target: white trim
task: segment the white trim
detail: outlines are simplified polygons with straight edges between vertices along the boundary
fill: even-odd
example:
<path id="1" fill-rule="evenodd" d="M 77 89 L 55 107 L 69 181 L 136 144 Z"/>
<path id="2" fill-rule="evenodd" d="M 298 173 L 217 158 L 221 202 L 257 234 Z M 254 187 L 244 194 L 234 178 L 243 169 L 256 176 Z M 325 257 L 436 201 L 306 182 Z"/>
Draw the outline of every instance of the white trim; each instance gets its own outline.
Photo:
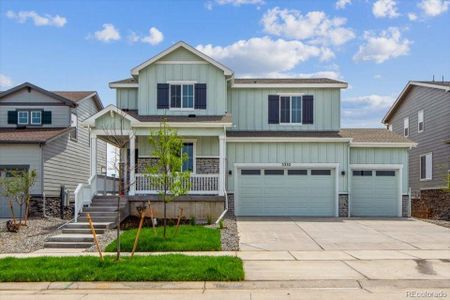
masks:
<path id="1" fill-rule="evenodd" d="M 141 64 L 135 67 L 131 71 L 131 75 L 138 75 L 140 70 L 141 70 L 155 62 L 159 60 L 163 57 L 181 47 L 189 51 L 215 66 L 223 71 L 225 76 L 229 76 L 233 75 L 233 71 L 196 49 L 186 43 L 182 41 L 177 42 L 177 43 L 163 51 Z"/>
<path id="2" fill-rule="evenodd" d="M 232 127 L 232 123 L 217 123 L 195 122 L 167 122 L 167 126 L 174 128 L 208 128 L 213 127 L 215 128 Z M 132 126 L 137 128 L 140 127 L 146 127 L 155 128 L 153 127 L 159 128 L 161 123 L 157 122 L 142 122 L 136 121 L 138 122 L 132 122 Z"/>
<path id="3" fill-rule="evenodd" d="M 197 145 L 196 147 L 197 141 L 197 139 L 182 139 L 183 147 L 185 143 L 192 143 L 193 145 L 193 169 L 191 173 L 194 174 L 196 174 L 196 151 Z"/>
<path id="4" fill-rule="evenodd" d="M 26 125 L 30 124 L 30 114 L 28 110 L 23 110 L 19 109 L 18 111 L 17 109 L 17 125 Z M 21 113 L 26 113 L 27 118 L 27 122 L 26 123 L 20 122 L 20 118 L 19 114 Z"/>
<path id="5" fill-rule="evenodd" d="M 412 85 L 425 87 L 441 89 L 447 92 L 450 91 L 450 86 L 448 87 L 443 86 L 438 84 L 427 83 L 423 83 L 415 81 L 409 81 L 405 87 L 403 89 L 399 95 L 382 120 L 382 123 L 385 124 L 387 123 L 387 119 L 389 119 L 394 110 L 394 108 L 395 110 L 399 104 L 400 106 L 400 102 L 407 91 Z"/>
<path id="6" fill-rule="evenodd" d="M 335 217 L 339 217 L 339 173 L 340 163 L 292 163 L 288 166 L 283 166 L 282 163 L 234 163 L 233 169 L 234 175 L 234 204 L 236 215 L 239 216 L 239 209 L 238 202 L 239 204 L 238 177 L 238 170 L 244 168 L 280 168 L 284 169 L 297 168 L 320 169 L 334 169 L 335 173 Z"/>
<path id="7" fill-rule="evenodd" d="M 403 191 L 402 193 L 403 181 L 403 165 L 401 164 L 350 164 L 350 173 L 348 177 L 351 186 L 351 182 L 353 175 L 352 171 L 355 169 L 362 170 L 394 170 L 398 171 L 398 187 L 397 185 L 398 190 L 397 195 L 398 193 L 398 205 L 397 209 L 398 209 L 397 215 L 398 217 L 402 217 L 402 199 Z M 350 206 L 349 208 L 349 215 L 351 215 Z"/>
<path id="8" fill-rule="evenodd" d="M 182 64 L 208 64 L 208 62 L 206 61 L 200 61 L 202 60 L 194 61 L 196 60 L 188 61 L 169 61 L 159 60 L 161 61 L 156 61 L 155 64 L 167 65 Z"/>
<path id="9" fill-rule="evenodd" d="M 349 147 L 356 148 L 360 147 L 383 148 L 407 148 L 416 147 L 418 143 L 393 143 L 381 142 L 383 143 L 377 142 L 352 142 Z"/>
<path id="10" fill-rule="evenodd" d="M 30 125 L 42 125 L 42 110 L 30 110 Z M 33 113 L 39 113 L 39 118 L 40 122 L 36 123 L 33 123 Z"/>
<path id="11" fill-rule="evenodd" d="M 130 160 L 129 161 L 129 175 L 130 179 L 129 186 L 129 195 L 131 196 L 135 195 L 136 191 L 136 167 L 135 163 L 136 163 L 135 155 L 136 143 L 136 137 L 134 134 L 130 134 L 129 139 Z"/>
<path id="12" fill-rule="evenodd" d="M 286 94 L 284 95 L 278 94 L 279 98 L 279 112 L 280 120 L 279 125 L 286 126 L 300 126 L 304 124 L 302 124 L 303 118 L 303 94 L 292 94 L 290 95 Z M 300 116 L 301 122 L 292 122 L 292 98 L 294 97 L 300 97 Z M 288 110 L 289 118 L 289 122 L 282 122 L 281 119 L 282 109 L 281 102 L 281 97 L 288 98 L 289 98 L 289 112 Z"/>
<path id="13" fill-rule="evenodd" d="M 350 138 L 330 138 L 308 137 L 309 138 L 301 137 L 227 137 L 227 142 L 240 142 L 263 143 L 269 143 L 290 142 L 294 143 L 303 142 L 326 142 L 347 143 L 353 140 Z"/>
<path id="14" fill-rule="evenodd" d="M 408 117 L 404 117 L 403 120 L 403 135 L 404 137 L 408 137 L 410 134 L 410 128 L 409 123 L 410 125 L 409 115 Z M 405 134 L 405 132 L 407 129 L 407 134 Z"/>
<path id="15" fill-rule="evenodd" d="M 210 155 L 207 155 L 203 156 L 196 156 L 196 158 L 205 159 L 217 159 L 221 157 L 219 156 Z"/>
<path id="16" fill-rule="evenodd" d="M 417 126 L 418 133 L 420 133 L 424 131 L 424 110 L 422 109 L 418 111 L 417 116 L 418 119 Z M 420 129 L 420 123 L 422 123 L 422 129 Z M 419 120 L 422 119 L 422 121 Z"/>
<path id="17" fill-rule="evenodd" d="M 294 83 L 288 84 L 284 83 L 273 83 L 269 84 L 269 83 L 265 84 L 243 83 L 235 84 L 233 83 L 231 87 L 232 88 L 347 88 L 349 84 L 345 83 Z"/>
<path id="18" fill-rule="evenodd" d="M 138 88 L 139 86 L 139 84 L 137 83 L 109 83 L 109 87 L 112 88 Z"/>
<path id="19" fill-rule="evenodd" d="M 172 111 L 194 111 L 195 109 L 195 84 L 198 82 L 192 81 L 166 81 L 169 85 L 169 110 Z M 171 87 L 174 86 L 180 86 L 180 107 L 171 107 Z M 184 97 L 183 91 L 183 87 L 185 86 L 192 86 L 192 107 L 183 107 L 183 95 Z"/>
<path id="20" fill-rule="evenodd" d="M 113 113 L 114 112 L 118 114 L 128 120 L 133 124 L 134 123 L 139 122 L 138 120 L 133 117 L 122 110 L 118 108 L 112 104 L 111 104 L 106 107 L 100 111 L 86 119 L 80 124 L 84 127 L 95 127 L 95 123 L 96 119 L 104 115 L 109 112 L 109 113 Z"/>
<path id="21" fill-rule="evenodd" d="M 430 181 L 432 180 L 433 166 L 433 157 L 432 152 L 428 152 L 428 153 L 421 154 L 419 157 L 419 181 L 423 182 L 426 181 Z M 427 176 L 427 158 L 426 158 L 429 154 L 431 157 L 430 161 L 431 159 L 430 173 L 430 177 L 421 178 L 421 158 L 424 157 L 425 157 L 425 176 Z"/>

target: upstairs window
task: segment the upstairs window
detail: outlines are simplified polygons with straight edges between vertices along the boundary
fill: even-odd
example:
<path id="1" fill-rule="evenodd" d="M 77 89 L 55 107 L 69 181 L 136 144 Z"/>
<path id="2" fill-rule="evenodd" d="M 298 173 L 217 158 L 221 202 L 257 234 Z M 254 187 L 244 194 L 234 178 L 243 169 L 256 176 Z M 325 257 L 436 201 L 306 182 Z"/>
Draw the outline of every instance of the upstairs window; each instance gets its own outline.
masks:
<path id="1" fill-rule="evenodd" d="M 418 133 L 423 132 L 424 128 L 424 111 L 422 110 L 421 109 L 418 113 Z"/>
<path id="2" fill-rule="evenodd" d="M 17 116 L 18 116 L 17 120 L 17 124 L 20 125 L 28 125 L 29 121 L 29 112 L 27 111 L 18 111 Z"/>
<path id="3" fill-rule="evenodd" d="M 420 180 L 424 181 L 427 180 L 431 180 L 432 178 L 432 153 L 428 153 L 420 156 Z"/>
<path id="4" fill-rule="evenodd" d="M 194 84 L 170 84 L 170 108 L 181 109 L 194 109 Z"/>
<path id="5" fill-rule="evenodd" d="M 77 140 L 78 134 L 78 118 L 76 114 L 75 113 L 71 113 L 71 126 L 73 129 L 70 133 L 70 138 L 73 140 Z"/>
<path id="6" fill-rule="evenodd" d="M 302 96 L 280 96 L 280 124 L 302 124 Z"/>
<path id="7" fill-rule="evenodd" d="M 404 136 L 407 137 L 409 136 L 409 118 L 407 117 L 405 118 L 404 119 Z"/>
<path id="8" fill-rule="evenodd" d="M 31 125 L 41 125 L 42 123 L 42 111 L 31 111 Z"/>

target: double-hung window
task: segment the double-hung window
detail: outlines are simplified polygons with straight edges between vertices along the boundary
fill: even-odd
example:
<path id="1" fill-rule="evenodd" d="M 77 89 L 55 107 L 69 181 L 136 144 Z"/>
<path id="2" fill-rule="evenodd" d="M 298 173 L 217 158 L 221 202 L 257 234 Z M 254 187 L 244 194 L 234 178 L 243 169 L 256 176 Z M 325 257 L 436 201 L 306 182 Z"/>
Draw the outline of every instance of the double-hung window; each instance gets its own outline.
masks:
<path id="1" fill-rule="evenodd" d="M 41 125 L 42 123 L 42 111 L 31 111 L 31 116 L 30 121 L 31 119 L 31 125 Z"/>
<path id="2" fill-rule="evenodd" d="M 420 180 L 431 180 L 432 178 L 432 153 L 426 153 L 428 154 L 421 155 L 420 158 Z"/>
<path id="3" fill-rule="evenodd" d="M 17 116 L 17 124 L 20 125 L 27 125 L 29 122 L 29 112 L 27 111 L 18 111 Z"/>
<path id="4" fill-rule="evenodd" d="M 194 109 L 194 84 L 170 84 L 170 108 L 179 109 Z"/>
<path id="5" fill-rule="evenodd" d="M 407 137 L 409 136 L 409 117 L 405 117 L 407 118 L 404 118 L 404 136 Z"/>
<path id="6" fill-rule="evenodd" d="M 424 111 L 422 110 L 421 109 L 418 113 L 418 133 L 423 132 L 424 128 Z"/>
<path id="7" fill-rule="evenodd" d="M 302 96 L 280 96 L 280 124 L 302 124 Z"/>

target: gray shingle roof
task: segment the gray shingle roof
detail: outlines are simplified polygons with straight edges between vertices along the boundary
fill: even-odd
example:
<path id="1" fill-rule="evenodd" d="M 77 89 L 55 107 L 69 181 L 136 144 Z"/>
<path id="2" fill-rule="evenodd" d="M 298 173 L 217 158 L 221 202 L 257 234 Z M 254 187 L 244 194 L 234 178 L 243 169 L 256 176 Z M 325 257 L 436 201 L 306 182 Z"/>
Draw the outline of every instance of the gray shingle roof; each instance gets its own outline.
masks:
<path id="1" fill-rule="evenodd" d="M 331 79 L 327 78 L 235 78 L 234 81 L 235 84 L 292 84 L 346 84 L 346 82 Z"/>
<path id="2" fill-rule="evenodd" d="M 21 129 L 13 128 L 0 128 L 0 144 L 13 143 L 28 143 L 26 144 L 35 143 L 44 143 L 49 140 L 69 132 L 73 128 L 70 127 L 66 128 L 25 128 Z"/>
<path id="3" fill-rule="evenodd" d="M 186 116 L 174 116 L 152 115 L 139 115 L 136 110 L 130 110 L 125 112 L 141 122 L 161 122 L 165 119 L 169 122 L 190 122 L 195 123 L 195 122 L 218 123 L 232 123 L 231 114 L 219 115 L 214 115 L 202 116 L 198 115 Z"/>
<path id="4" fill-rule="evenodd" d="M 125 79 L 111 82 L 108 84 L 131 84 L 138 83 L 138 81 L 134 78 L 129 78 Z"/>

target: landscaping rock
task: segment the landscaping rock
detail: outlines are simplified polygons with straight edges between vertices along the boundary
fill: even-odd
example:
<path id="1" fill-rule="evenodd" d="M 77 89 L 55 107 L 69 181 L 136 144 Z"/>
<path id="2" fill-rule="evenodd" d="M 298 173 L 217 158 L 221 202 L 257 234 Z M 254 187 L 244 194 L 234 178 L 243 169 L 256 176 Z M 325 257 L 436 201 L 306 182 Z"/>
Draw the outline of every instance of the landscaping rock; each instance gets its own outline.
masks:
<path id="1" fill-rule="evenodd" d="M 61 229 L 57 229 L 67 221 L 56 218 L 41 218 L 37 219 L 28 219 L 28 226 L 21 226 L 17 233 L 9 232 L 6 229 L 6 222 L 0 223 L 0 253 L 26 253 L 35 251 L 44 248 L 44 242 L 48 237 L 61 233 Z"/>
<path id="2" fill-rule="evenodd" d="M 224 220 L 223 218 L 223 223 L 224 227 L 221 231 L 221 237 L 222 251 L 238 251 L 239 249 L 239 238 L 238 234 L 236 221 L 234 217 L 230 216 L 225 216 Z M 219 226 L 217 225 L 209 225 L 206 227 L 210 227 L 219 228 Z"/>

